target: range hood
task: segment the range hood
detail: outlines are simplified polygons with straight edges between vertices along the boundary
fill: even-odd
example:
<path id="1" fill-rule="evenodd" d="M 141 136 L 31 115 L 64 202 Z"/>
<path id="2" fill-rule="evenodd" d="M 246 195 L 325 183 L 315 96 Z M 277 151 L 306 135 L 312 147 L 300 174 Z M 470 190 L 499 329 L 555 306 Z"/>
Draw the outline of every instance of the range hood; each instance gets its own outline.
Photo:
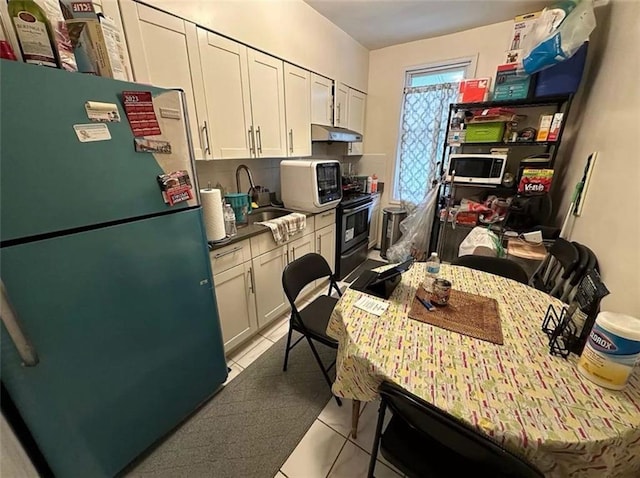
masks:
<path id="1" fill-rule="evenodd" d="M 315 124 L 311 124 L 311 137 L 312 141 L 321 142 L 362 142 L 362 135 L 348 129 Z"/>

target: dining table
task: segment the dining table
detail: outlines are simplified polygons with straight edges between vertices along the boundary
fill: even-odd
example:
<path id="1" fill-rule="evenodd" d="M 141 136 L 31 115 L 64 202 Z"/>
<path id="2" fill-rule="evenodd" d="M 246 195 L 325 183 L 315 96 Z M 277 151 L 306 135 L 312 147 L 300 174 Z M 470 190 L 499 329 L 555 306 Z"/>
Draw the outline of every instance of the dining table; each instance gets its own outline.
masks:
<path id="1" fill-rule="evenodd" d="M 392 382 L 495 440 L 506 449 L 522 455 L 548 477 L 640 477 L 640 366 L 636 368 L 624 390 L 616 391 L 600 387 L 581 375 L 577 368 L 578 357 L 572 353 L 567 359 L 549 354 L 549 339 L 541 327 L 549 304 L 560 310 L 565 304 L 541 291 L 510 279 L 465 267 L 442 264 L 439 276 L 452 282 L 452 289 L 495 299 L 503 338 L 501 345 L 445 329 L 408 317 L 411 306 L 426 277 L 426 263 L 415 263 L 403 276 L 389 299 L 387 308 L 379 317 L 354 305 L 365 293 L 348 288 L 338 302 L 327 325 L 327 333 L 339 342 L 333 391 L 336 396 L 353 400 L 352 434 L 356 435 L 360 403 L 378 400 L 378 387 L 384 381 Z"/>

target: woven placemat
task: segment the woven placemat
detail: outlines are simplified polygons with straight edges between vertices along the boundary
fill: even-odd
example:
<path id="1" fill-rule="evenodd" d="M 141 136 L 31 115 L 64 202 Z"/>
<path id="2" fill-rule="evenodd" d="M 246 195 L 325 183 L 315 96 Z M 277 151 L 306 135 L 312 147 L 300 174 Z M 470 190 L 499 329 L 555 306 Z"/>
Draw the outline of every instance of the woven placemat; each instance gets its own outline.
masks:
<path id="1" fill-rule="evenodd" d="M 408 315 L 410 318 L 461 334 L 501 345 L 503 344 L 503 337 L 497 301 L 494 299 L 452 289 L 448 306 L 435 307 L 430 313 L 415 296 Z M 415 295 L 423 299 L 429 300 L 429 293 L 420 287 Z"/>

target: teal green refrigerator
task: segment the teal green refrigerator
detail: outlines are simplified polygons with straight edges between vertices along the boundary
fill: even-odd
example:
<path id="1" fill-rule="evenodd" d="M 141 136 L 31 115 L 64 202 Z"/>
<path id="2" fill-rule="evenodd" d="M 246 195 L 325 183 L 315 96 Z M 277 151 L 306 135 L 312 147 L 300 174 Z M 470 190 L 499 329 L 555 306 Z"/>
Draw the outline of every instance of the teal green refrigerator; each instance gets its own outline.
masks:
<path id="1" fill-rule="evenodd" d="M 216 303 L 184 103 L 181 92 L 2 60 L 0 64 L 0 273 L 2 281 L 1 380 L 4 387 L 46 462 L 56 476 L 100 477 L 113 476 L 178 425 L 219 389 L 227 374 Z M 179 186 L 189 190 L 168 203 L 157 176 L 182 171 Z M 136 102 L 151 93 L 152 115 L 147 101 L 144 121 L 128 122 L 129 108 L 134 119 L 136 110 L 122 95 L 126 91 Z M 155 133 L 135 145 L 133 126 Z"/>

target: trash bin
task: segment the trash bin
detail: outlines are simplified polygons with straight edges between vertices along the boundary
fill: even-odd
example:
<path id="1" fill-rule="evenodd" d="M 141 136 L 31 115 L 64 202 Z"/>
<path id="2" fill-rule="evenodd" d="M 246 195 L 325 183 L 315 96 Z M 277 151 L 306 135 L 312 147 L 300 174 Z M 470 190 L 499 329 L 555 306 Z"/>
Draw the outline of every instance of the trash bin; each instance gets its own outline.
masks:
<path id="1" fill-rule="evenodd" d="M 401 238 L 401 232 L 399 226 L 401 221 L 405 219 L 407 215 L 407 211 L 403 208 L 399 207 L 389 207 L 383 209 L 383 216 L 381 248 L 380 253 L 381 257 L 387 258 L 386 253 L 389 247 L 396 243 Z"/>

